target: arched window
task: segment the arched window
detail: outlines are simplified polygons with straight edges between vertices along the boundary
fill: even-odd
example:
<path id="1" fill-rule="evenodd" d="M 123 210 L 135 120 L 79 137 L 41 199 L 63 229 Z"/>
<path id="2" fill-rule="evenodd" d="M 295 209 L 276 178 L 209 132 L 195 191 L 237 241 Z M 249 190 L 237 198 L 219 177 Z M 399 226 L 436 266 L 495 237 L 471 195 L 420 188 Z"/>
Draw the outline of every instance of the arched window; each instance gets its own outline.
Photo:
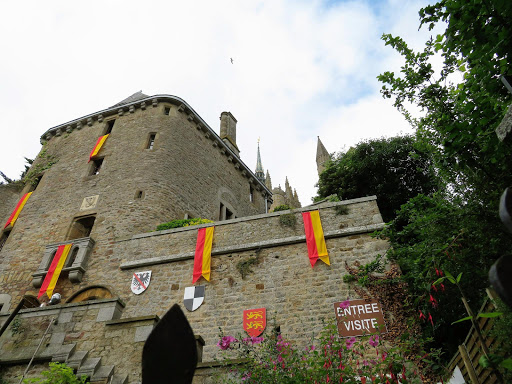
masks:
<path id="1" fill-rule="evenodd" d="M 66 302 L 69 303 L 73 303 L 86 301 L 97 300 L 112 298 L 113 296 L 110 290 L 103 286 L 89 286 L 77 292 L 69 298 Z"/>

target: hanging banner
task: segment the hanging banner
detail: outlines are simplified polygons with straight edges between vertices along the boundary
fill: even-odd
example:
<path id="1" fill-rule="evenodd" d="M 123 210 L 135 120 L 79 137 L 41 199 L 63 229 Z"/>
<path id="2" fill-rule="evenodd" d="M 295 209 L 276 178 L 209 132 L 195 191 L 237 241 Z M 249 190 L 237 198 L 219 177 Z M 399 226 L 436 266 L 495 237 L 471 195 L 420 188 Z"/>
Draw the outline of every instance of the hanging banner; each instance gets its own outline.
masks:
<path id="1" fill-rule="evenodd" d="M 18 217 L 25 205 L 27 201 L 30 197 L 32 193 L 33 192 L 29 192 L 29 193 L 24 194 L 20 200 L 18 202 L 14 210 L 8 219 L 5 225 L 4 224 L 4 229 L 13 227 Z"/>
<path id="2" fill-rule="evenodd" d="M 252 337 L 256 337 L 260 335 L 264 330 L 266 326 L 266 308 L 260 308 L 258 309 L 244 310 L 243 315 L 243 329 Z"/>
<path id="3" fill-rule="evenodd" d="M 383 312 L 379 303 L 374 300 L 369 301 L 362 299 L 356 300 L 347 300 L 343 302 L 336 302 L 334 305 L 339 335 L 343 337 L 359 336 L 377 333 L 383 333 L 387 332 Z"/>
<path id="4" fill-rule="evenodd" d="M 208 281 L 210 280 L 211 264 L 211 255 L 214 227 L 200 228 L 198 232 L 194 261 L 193 274 L 193 279 L 192 283 L 194 283 L 202 276 Z"/>
<path id="5" fill-rule="evenodd" d="M 140 272 L 135 272 L 132 277 L 131 287 L 131 291 L 135 294 L 140 294 L 146 290 L 149 286 L 151 278 L 151 275 L 152 271 L 144 271 Z"/>
<path id="6" fill-rule="evenodd" d="M 89 162 L 98 154 L 109 135 L 108 134 L 98 138 L 96 144 L 90 154 L 89 161 L 87 162 Z"/>
<path id="7" fill-rule="evenodd" d="M 318 260 L 319 259 L 328 265 L 330 264 L 322 227 L 319 212 L 317 209 L 316 211 L 304 212 L 302 213 L 303 219 L 309 258 L 312 268 Z"/>
<path id="8" fill-rule="evenodd" d="M 51 298 L 52 294 L 57 282 L 70 250 L 73 244 L 67 244 L 65 245 L 60 245 L 57 249 L 44 280 L 42 285 L 38 294 L 38 300 L 46 291 L 48 298 Z"/>

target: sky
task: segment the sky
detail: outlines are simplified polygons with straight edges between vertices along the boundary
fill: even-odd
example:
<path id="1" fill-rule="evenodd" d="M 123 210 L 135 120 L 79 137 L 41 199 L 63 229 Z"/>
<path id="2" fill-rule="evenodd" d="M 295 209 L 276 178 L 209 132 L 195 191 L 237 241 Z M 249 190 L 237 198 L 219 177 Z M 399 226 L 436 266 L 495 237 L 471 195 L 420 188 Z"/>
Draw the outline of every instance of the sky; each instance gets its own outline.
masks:
<path id="1" fill-rule="evenodd" d="M 330 153 L 345 150 L 363 140 L 412 133 L 412 129 L 392 105 L 392 101 L 381 97 L 377 75 L 386 71 L 399 71 L 403 60 L 380 39 L 383 32 L 402 36 L 412 48 L 420 48 L 432 33 L 425 28 L 419 31 L 418 10 L 429 2 L 422 0 L 383 0 L 353 1 L 313 0 L 177 1 L 173 0 L 153 1 L 112 0 L 81 2 L 28 0 L 3 3 L 0 19 L 0 170 L 11 178 L 18 178 L 24 167 L 24 157 L 35 158 L 41 148 L 40 137 L 49 128 L 109 107 L 138 91 L 148 95 L 169 94 L 182 98 L 219 134 L 221 111 L 230 111 L 237 119 L 237 142 L 243 162 L 255 170 L 258 139 L 264 169 L 270 172 L 273 187 L 284 186 L 286 176 L 296 190 L 303 206 L 310 203 L 317 190 L 316 148 L 318 135 Z"/>

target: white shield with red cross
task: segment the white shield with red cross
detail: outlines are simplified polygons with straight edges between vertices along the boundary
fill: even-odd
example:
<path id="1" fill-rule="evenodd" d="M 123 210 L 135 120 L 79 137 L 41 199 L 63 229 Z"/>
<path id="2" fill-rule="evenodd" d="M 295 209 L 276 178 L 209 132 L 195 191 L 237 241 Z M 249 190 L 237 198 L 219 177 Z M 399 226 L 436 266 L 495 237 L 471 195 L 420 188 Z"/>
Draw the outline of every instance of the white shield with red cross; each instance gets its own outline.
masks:
<path id="1" fill-rule="evenodd" d="M 134 294 L 140 294 L 145 291 L 148 287 L 150 283 L 151 275 L 151 271 L 145 271 L 141 272 L 137 272 L 133 273 L 131 285 L 131 289 Z"/>

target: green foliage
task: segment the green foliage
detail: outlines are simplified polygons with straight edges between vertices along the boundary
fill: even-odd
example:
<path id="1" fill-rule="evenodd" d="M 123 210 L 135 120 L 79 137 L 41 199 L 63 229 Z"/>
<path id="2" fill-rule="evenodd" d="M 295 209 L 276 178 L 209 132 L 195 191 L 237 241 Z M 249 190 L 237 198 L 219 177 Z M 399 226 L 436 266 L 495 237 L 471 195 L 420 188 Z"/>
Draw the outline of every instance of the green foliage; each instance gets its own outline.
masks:
<path id="1" fill-rule="evenodd" d="M 81 378 L 77 378 L 74 373 L 72 368 L 68 367 L 66 364 L 56 363 L 51 362 L 49 365 L 50 369 L 41 373 L 42 377 L 36 378 L 24 379 L 23 383 L 28 384 L 32 383 L 33 384 L 83 384 L 87 382 L 87 376 L 83 374 Z"/>
<path id="2" fill-rule="evenodd" d="M 226 354 L 224 362 L 228 364 L 235 358 L 245 359 L 246 363 L 230 367 L 233 374 L 222 381 L 229 383 L 308 383 L 341 382 L 349 384 L 361 383 L 361 377 L 366 377 L 368 383 L 420 383 L 420 370 L 416 364 L 424 361 L 410 349 L 410 345 L 397 341 L 393 347 L 385 347 L 377 334 L 356 338 L 338 338 L 336 325 L 331 321 L 324 329 L 317 338 L 313 338 L 312 343 L 304 349 L 298 347 L 287 341 L 279 334 L 273 333 L 261 338 L 250 338 L 226 336 L 222 335 L 218 345 Z"/>
<path id="3" fill-rule="evenodd" d="M 499 75 L 512 75 L 512 1 L 489 1 L 443 0 L 420 10 L 420 22 L 432 29 L 435 25 L 447 26 L 444 34 L 428 40 L 422 50 L 414 52 L 401 37 L 384 35 L 383 40 L 401 55 L 404 63 L 399 73 L 385 72 L 378 77 L 383 84 L 381 91 L 384 97 L 393 99 L 394 105 L 416 129 L 417 147 L 430 153 L 437 173 L 447 187 L 444 195 L 419 196 L 406 203 L 383 233 L 390 239 L 392 247 L 387 256 L 399 263 L 415 304 L 424 316 L 423 332 L 434 337 L 434 344 L 445 348 L 447 360 L 466 335 L 469 323 L 450 324 L 467 315 L 455 286 L 449 283 L 443 293 L 444 285 L 432 286 L 432 281 L 439 280 L 442 271 L 451 270 L 455 275 L 447 275 L 445 280 L 460 285 L 473 308 L 478 308 L 484 289 L 488 284 L 487 272 L 491 264 L 512 245 L 509 236 L 505 234 L 497 216 L 498 200 L 504 188 L 512 184 L 512 163 L 508 160 L 512 149 L 512 139 L 501 143 L 494 132 L 512 99 L 499 79 Z M 437 72 L 431 63 L 440 56 L 443 61 L 441 69 Z M 418 116 L 413 116 L 410 105 L 423 112 Z M 426 314 L 432 315 L 433 321 L 426 320 Z M 505 356 L 510 356 L 512 350 L 509 346 Z"/>
<path id="4" fill-rule="evenodd" d="M 341 199 L 349 199 L 372 195 L 377 195 L 380 211 L 385 221 L 391 220 L 398 209 L 411 198 L 421 193 L 430 194 L 437 190 L 439 186 L 439 181 L 432 167 L 432 160 L 428 152 L 416 148 L 414 138 L 407 136 L 399 137 L 375 139 L 360 142 L 356 147 L 350 148 L 347 152 L 338 154 L 320 176 L 318 186 L 318 195 L 324 198 L 334 193 Z"/>
<path id="5" fill-rule="evenodd" d="M 389 223 L 379 236 L 390 239 L 391 247 L 386 254 L 389 259 L 398 263 L 402 271 L 402 278 L 406 281 L 413 306 L 426 315 L 431 314 L 433 322 L 425 320 L 422 324 L 424 336 L 433 338 L 432 347 L 439 347 L 446 351 L 446 360 L 450 358 L 466 335 L 470 324 L 463 323 L 452 326 L 451 324 L 467 315 L 456 286 L 452 284 L 443 285 L 442 273 L 446 274 L 446 279 L 461 286 L 473 308 L 479 308 L 483 291 L 488 285 L 487 271 L 492 263 L 512 245 L 510 238 L 502 233 L 501 224 L 496 218 L 495 207 L 486 207 L 474 201 L 467 202 L 454 198 L 450 201 L 440 194 L 429 197 L 420 194 L 402 206 L 395 219 Z M 445 271 L 457 272 L 457 278 Z"/>
<path id="6" fill-rule="evenodd" d="M 283 205 L 276 206 L 273 211 L 274 212 L 282 211 L 286 210 L 290 210 L 291 208 L 290 206 L 286 204 L 281 204 Z"/>
<path id="7" fill-rule="evenodd" d="M 255 266 L 260 263 L 260 256 L 261 248 L 259 248 L 255 251 L 255 255 L 243 260 L 239 261 L 236 266 L 237 270 L 241 274 L 242 278 L 243 279 L 251 273 L 253 272 L 251 267 Z"/>
<path id="8" fill-rule="evenodd" d="M 170 229 L 190 226 L 211 223 L 213 223 L 213 221 L 207 219 L 197 218 L 194 218 L 190 219 L 181 219 L 175 220 L 165 223 L 159 224 L 156 229 L 157 231 Z"/>
<path id="9" fill-rule="evenodd" d="M 295 214 L 291 213 L 287 213 L 289 214 L 283 214 L 279 217 L 279 221 L 281 225 L 293 228 L 295 227 L 297 219 L 296 218 Z"/>
<path id="10" fill-rule="evenodd" d="M 347 205 L 339 205 L 335 207 L 336 216 L 337 215 L 347 215 L 349 213 L 349 209 Z"/>
<path id="11" fill-rule="evenodd" d="M 18 334 L 21 334 L 24 330 L 21 319 L 19 316 L 16 316 L 13 320 L 10 325 L 10 328 L 12 336 L 14 336 Z"/>
<path id="12" fill-rule="evenodd" d="M 52 167 L 58 160 L 56 157 L 47 153 L 47 148 L 46 143 L 43 147 L 36 160 L 32 160 L 25 158 L 29 166 L 25 165 L 25 169 L 21 176 L 21 181 L 25 184 L 37 185 L 38 179 L 44 171 Z M 33 163 L 36 162 L 35 166 Z"/>

